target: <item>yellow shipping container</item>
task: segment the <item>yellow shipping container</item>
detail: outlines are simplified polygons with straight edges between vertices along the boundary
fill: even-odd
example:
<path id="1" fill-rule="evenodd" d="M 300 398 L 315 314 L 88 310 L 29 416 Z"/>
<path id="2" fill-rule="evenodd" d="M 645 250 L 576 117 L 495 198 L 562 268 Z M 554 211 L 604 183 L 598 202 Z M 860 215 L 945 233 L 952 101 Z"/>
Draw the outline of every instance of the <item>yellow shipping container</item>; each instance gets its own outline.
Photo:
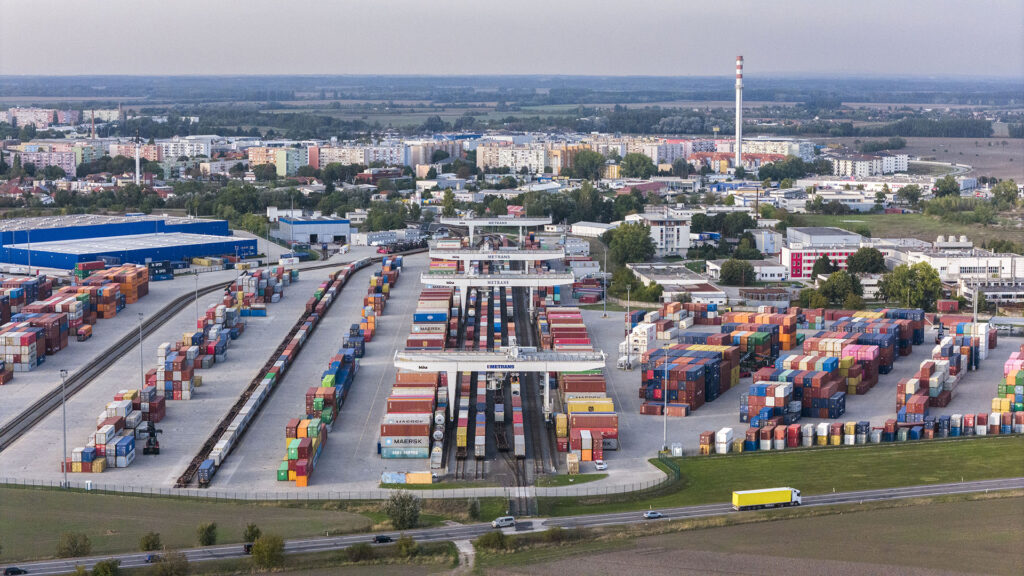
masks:
<path id="1" fill-rule="evenodd" d="M 291 481 L 295 481 L 297 476 L 296 472 L 293 470 L 289 470 L 288 473 L 288 480 Z"/>
<path id="2" fill-rule="evenodd" d="M 81 473 L 82 471 L 82 463 L 80 462 L 73 462 L 71 466 L 71 472 L 76 473 Z"/>
<path id="3" fill-rule="evenodd" d="M 406 474 L 406 484 L 432 484 L 433 480 L 431 472 L 410 472 Z"/>
<path id="4" fill-rule="evenodd" d="M 556 437 L 561 438 L 567 437 L 568 433 L 568 419 L 565 413 L 557 413 L 556 416 Z"/>
<path id="5" fill-rule="evenodd" d="M 609 398 L 595 398 L 593 399 L 576 399 L 567 401 L 567 411 L 570 415 L 574 413 L 583 412 L 615 412 L 613 399 Z"/>
<path id="6" fill-rule="evenodd" d="M 816 444 L 820 446 L 823 446 L 828 444 L 828 437 L 826 436 L 816 436 Z"/>
<path id="7" fill-rule="evenodd" d="M 835 446 L 841 445 L 842 437 L 841 435 L 832 435 L 830 436 L 829 437 L 829 444 Z"/>
<path id="8" fill-rule="evenodd" d="M 105 471 L 106 467 L 106 462 L 105 458 L 99 458 L 96 460 L 94 460 L 91 466 L 91 471 L 94 473 L 101 473 Z"/>
<path id="9" fill-rule="evenodd" d="M 456 447 L 463 448 L 467 446 L 467 429 L 463 428 L 458 428 L 456 435 Z"/>

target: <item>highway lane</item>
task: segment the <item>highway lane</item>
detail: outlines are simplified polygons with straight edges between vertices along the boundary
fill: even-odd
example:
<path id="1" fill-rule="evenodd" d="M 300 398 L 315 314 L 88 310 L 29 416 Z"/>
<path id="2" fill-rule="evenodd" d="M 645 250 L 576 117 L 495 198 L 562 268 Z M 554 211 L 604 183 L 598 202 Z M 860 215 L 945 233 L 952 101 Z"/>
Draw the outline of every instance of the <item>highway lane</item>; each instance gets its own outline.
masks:
<path id="1" fill-rule="evenodd" d="M 1024 489 L 1024 477 L 948 484 L 928 485 L 804 496 L 802 506 L 822 506 L 891 500 L 909 498 L 1020 489 Z M 546 519 L 531 519 L 526 530 L 504 530 L 508 533 L 537 531 L 552 527 L 595 527 L 653 522 L 642 517 L 642 511 L 584 515 Z M 73 572 L 78 564 L 90 570 L 96 562 L 112 558 L 120 560 L 122 568 L 145 566 L 145 552 L 117 555 L 99 556 L 77 559 L 51 560 L 18 564 L 32 575 L 53 575 Z M 285 551 L 290 554 L 317 552 L 343 549 L 358 543 L 371 542 L 374 534 L 365 533 L 286 540 Z M 431 542 L 473 539 L 492 530 L 489 523 L 466 525 L 444 526 L 407 531 L 403 533 L 420 542 Z M 735 513 L 728 503 L 660 509 L 666 520 L 674 520 L 717 516 Z M 242 558 L 246 556 L 240 543 L 182 550 L 191 563 L 220 559 Z M 397 538 L 399 532 L 382 532 Z"/>

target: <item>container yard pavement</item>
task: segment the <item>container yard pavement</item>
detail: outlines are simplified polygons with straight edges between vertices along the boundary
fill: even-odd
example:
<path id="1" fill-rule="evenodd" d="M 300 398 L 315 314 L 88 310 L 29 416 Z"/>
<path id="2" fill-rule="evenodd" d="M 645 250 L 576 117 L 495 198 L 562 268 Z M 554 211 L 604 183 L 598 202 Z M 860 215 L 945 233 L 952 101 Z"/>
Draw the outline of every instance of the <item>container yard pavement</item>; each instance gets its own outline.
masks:
<path id="1" fill-rule="evenodd" d="M 248 383 L 278 346 L 287 332 L 304 311 L 305 304 L 319 283 L 326 279 L 327 269 L 300 273 L 299 280 L 286 287 L 281 302 L 267 305 L 268 317 L 249 317 L 246 330 L 238 339 L 231 342 L 227 351 L 227 361 L 196 373 L 203 378 L 203 385 L 195 390 L 193 399 L 185 401 L 168 401 L 167 417 L 156 426 L 164 432 L 160 435 L 161 455 L 143 456 L 140 449 L 134 463 L 128 468 L 110 469 L 100 474 L 69 474 L 69 480 L 141 488 L 170 488 Z M 68 456 L 74 447 L 83 446 L 96 427 L 96 417 L 119 389 L 138 388 L 141 377 L 139 352 L 136 346 L 83 390 L 67 401 Z M 0 468 L 4 476 L 29 481 L 58 482 L 63 478 L 60 471 L 62 418 L 59 408 L 49 415 L 0 455 Z M 159 343 L 179 340 L 184 331 L 196 329 L 195 306 L 187 306 L 145 341 L 143 349 L 144 370 L 148 370 L 156 365 L 156 350 Z M 200 297 L 199 312 L 204 313 L 207 305 L 221 302 L 222 294 L 216 292 Z M 189 286 L 189 279 L 176 280 L 178 294 Z M 236 271 L 226 271 L 225 280 L 234 277 Z M 127 308 L 129 320 L 134 308 Z"/>
<path id="2" fill-rule="evenodd" d="M 191 275 L 168 281 L 150 281 L 149 294 L 133 304 L 128 305 L 112 319 L 97 320 L 92 337 L 84 342 L 77 342 L 72 334 L 69 338 L 68 347 L 51 356 L 47 356 L 45 363 L 29 372 L 17 372 L 10 383 L 0 386 L 0 423 L 7 423 L 24 409 L 48 392 L 61 384 L 60 369 L 67 369 L 70 376 L 97 359 L 112 345 L 127 333 L 138 332 L 139 321 L 137 313 L 142 312 L 147 318 L 181 295 L 195 290 L 195 281 Z M 237 276 L 237 271 L 229 270 L 200 274 L 199 279 L 200 288 L 228 281 Z M 98 406 L 90 414 L 99 412 L 102 406 Z M 138 351 L 135 350 L 136 364 Z M 155 364 L 155 347 L 153 356 Z"/>
<path id="3" fill-rule="evenodd" d="M 616 369 L 618 344 L 624 339 L 624 314 L 610 312 L 606 320 L 600 311 L 584 310 L 583 315 L 595 346 L 608 354 L 606 370 L 609 394 L 615 401 L 620 420 L 622 448 L 618 451 L 605 451 L 605 459 L 609 465 L 610 478 L 597 484 L 608 483 L 614 476 L 614 471 L 625 467 L 631 471 L 654 468 L 646 461 L 662 447 L 663 426 L 662 417 L 639 414 L 641 402 L 637 393 L 641 378 L 640 370 L 625 371 Z M 896 384 L 900 379 L 909 377 L 917 372 L 922 361 L 931 358 L 935 331 L 927 326 L 925 333 L 925 344 L 914 346 L 910 356 L 896 358 L 892 372 L 880 375 L 878 384 L 864 395 L 847 396 L 845 415 L 834 421 L 868 420 L 875 427 L 896 416 Z M 990 412 L 991 401 L 1002 378 L 1003 365 L 1011 353 L 1024 343 L 1024 338 L 999 336 L 997 348 L 989 351 L 989 358 L 982 361 L 979 370 L 966 372 L 956 389 L 951 403 L 946 408 L 930 408 L 929 414 L 936 415 Z M 739 385 L 725 392 L 716 400 L 706 403 L 686 417 L 668 417 L 668 443 L 681 443 L 688 454 L 697 453 L 700 432 L 730 427 L 741 434 L 749 425 L 739 423 L 739 399 L 752 383 L 751 378 L 743 378 Z M 694 326 L 686 330 L 718 332 L 719 326 Z M 824 419 L 803 418 L 798 423 L 832 422 Z M 800 354 L 799 350 L 794 349 L 781 355 Z M 805 336 L 818 331 L 800 330 Z M 593 471 L 585 465 L 581 472 Z M 638 365 L 638 358 L 634 357 L 634 366 Z"/>
<path id="4" fill-rule="evenodd" d="M 429 469 L 428 460 L 382 460 L 376 452 L 380 424 L 396 371 L 392 361 L 394 350 L 403 348 L 421 286 L 419 276 L 427 270 L 428 257 L 424 254 L 403 256 L 403 270 L 378 322 L 373 340 L 366 345 L 366 351 L 345 402 L 329 435 L 324 450 L 310 479 L 308 489 L 298 488 L 291 482 L 277 482 L 276 469 L 285 453 L 285 426 L 288 420 L 303 415 L 306 389 L 318 384 L 330 358 L 336 353 L 351 324 L 359 322 L 363 297 L 367 291 L 371 275 L 381 267 L 378 263 L 356 273 L 341 291 L 339 298 L 304 348 L 302 353 L 249 430 L 215 476 L 212 487 L 227 490 L 243 487 L 247 490 L 289 492 L 364 490 L 378 488 L 382 471 L 423 471 Z"/>

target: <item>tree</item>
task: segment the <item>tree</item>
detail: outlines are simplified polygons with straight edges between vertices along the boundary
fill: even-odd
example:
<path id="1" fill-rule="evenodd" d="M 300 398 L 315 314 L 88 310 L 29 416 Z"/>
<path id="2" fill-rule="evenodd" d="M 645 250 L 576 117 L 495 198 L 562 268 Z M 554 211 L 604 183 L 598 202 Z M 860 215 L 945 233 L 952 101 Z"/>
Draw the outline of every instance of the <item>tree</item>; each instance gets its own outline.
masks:
<path id="1" fill-rule="evenodd" d="M 259 527 L 254 523 L 249 523 L 246 527 L 243 536 L 243 540 L 248 543 L 252 543 L 259 539 L 262 533 Z"/>
<path id="2" fill-rule="evenodd" d="M 911 184 L 901 187 L 900 189 L 896 194 L 897 198 L 908 205 L 912 206 L 916 206 L 920 200 L 922 193 L 919 186 L 915 184 Z"/>
<path id="3" fill-rule="evenodd" d="M 854 294 L 858 295 L 862 294 L 862 288 L 857 278 L 845 271 L 840 270 L 832 273 L 829 276 L 819 287 L 818 292 L 822 295 L 830 302 L 836 304 L 842 303 L 850 294 Z"/>
<path id="4" fill-rule="evenodd" d="M 997 183 L 991 189 L 992 199 L 998 205 L 1003 208 L 1011 208 L 1017 205 L 1018 191 L 1015 181 L 1011 179 Z"/>
<path id="5" fill-rule="evenodd" d="M 584 149 L 576 152 L 572 159 L 572 176 L 583 179 L 598 180 L 606 160 L 604 156 L 596 151 Z"/>
<path id="6" fill-rule="evenodd" d="M 790 178 L 783 178 L 781 182 L 780 183 L 780 189 L 788 189 L 793 187 L 794 183 L 792 179 Z"/>
<path id="7" fill-rule="evenodd" d="M 825 204 L 823 197 L 815 193 L 812 198 L 810 203 L 806 205 L 806 209 L 808 212 L 819 213 L 823 212 Z"/>
<path id="8" fill-rule="evenodd" d="M 431 156 L 431 163 L 437 163 L 450 157 L 450 154 L 444 150 L 438 149 L 439 150 L 434 150 Z"/>
<path id="9" fill-rule="evenodd" d="M 820 274 L 830 274 L 838 269 L 832 262 L 826 254 L 822 254 L 815 262 L 812 268 L 812 278 L 816 277 Z"/>
<path id="10" fill-rule="evenodd" d="M 456 210 L 454 194 L 452 190 L 449 189 L 444 192 L 442 204 L 442 216 L 449 217 L 455 216 Z"/>
<path id="11" fill-rule="evenodd" d="M 805 308 L 810 308 L 810 300 L 812 296 L 816 293 L 816 290 L 812 288 L 805 288 L 800 290 L 799 295 L 798 302 L 800 307 Z"/>
<path id="12" fill-rule="evenodd" d="M 66 177 L 66 173 L 62 167 L 52 165 L 48 165 L 43 168 L 43 175 L 46 180 L 57 180 Z"/>
<path id="13" fill-rule="evenodd" d="M 403 558 L 410 558 L 416 556 L 419 552 L 419 546 L 412 537 L 402 534 L 396 543 L 396 550 L 399 556 Z"/>
<path id="14" fill-rule="evenodd" d="M 672 162 L 672 172 L 674 176 L 681 178 L 687 178 L 692 171 L 690 164 L 684 158 L 678 158 Z"/>
<path id="15" fill-rule="evenodd" d="M 860 310 L 864 307 L 864 302 L 861 296 L 852 293 L 848 294 L 843 303 L 844 309 L 853 310 Z"/>
<path id="16" fill-rule="evenodd" d="M 492 214 L 498 216 L 507 215 L 507 202 L 504 198 L 500 197 L 495 197 L 489 202 L 488 207 Z"/>
<path id="17" fill-rule="evenodd" d="M 897 302 L 902 306 L 909 308 L 921 308 L 925 310 L 933 309 L 935 302 L 942 296 L 942 285 L 937 271 L 926 262 L 919 262 L 912 265 L 899 265 L 891 272 L 883 277 L 879 285 L 879 291 L 883 298 L 891 302 Z"/>
<path id="18" fill-rule="evenodd" d="M 373 559 L 375 555 L 373 548 L 368 543 L 362 542 L 349 547 L 346 552 L 349 562 L 360 562 Z"/>
<path id="19" fill-rule="evenodd" d="M 202 523 L 197 528 L 197 539 L 200 546 L 210 546 L 216 544 L 217 536 L 217 527 L 216 523 Z"/>
<path id="20" fill-rule="evenodd" d="M 421 199 L 425 201 L 429 200 L 433 198 L 433 193 L 429 190 L 424 190 L 421 194 Z"/>
<path id="21" fill-rule="evenodd" d="M 187 576 L 189 573 L 189 563 L 185 554 L 179 551 L 171 551 L 162 555 L 162 559 L 154 565 L 153 572 L 155 576 Z"/>
<path id="22" fill-rule="evenodd" d="M 120 573 L 120 560 L 112 559 L 102 560 L 95 563 L 91 572 L 92 576 L 118 576 Z"/>
<path id="23" fill-rule="evenodd" d="M 847 269 L 851 274 L 874 273 L 883 273 L 886 269 L 884 255 L 876 248 L 865 247 L 858 250 L 847 258 Z"/>
<path id="24" fill-rule="evenodd" d="M 734 258 L 742 260 L 757 260 L 762 258 L 762 253 L 756 249 L 755 244 L 750 238 L 742 238 L 739 243 L 733 255 Z"/>
<path id="25" fill-rule="evenodd" d="M 651 259 L 657 250 L 650 236 L 650 227 L 640 222 L 634 223 L 624 223 L 612 231 L 611 240 L 609 244 L 611 259 L 620 266 L 630 262 L 645 262 Z"/>
<path id="26" fill-rule="evenodd" d="M 467 514 L 471 520 L 479 520 L 481 507 L 480 506 L 480 500 L 477 498 L 473 498 L 468 501 L 467 506 Z"/>
<path id="27" fill-rule="evenodd" d="M 746 171 L 744 167 L 742 166 L 738 166 L 734 171 L 734 177 L 738 179 L 742 179 L 746 177 Z"/>
<path id="28" fill-rule="evenodd" d="M 275 534 L 268 534 L 258 537 L 253 544 L 251 552 L 253 563 L 257 568 L 266 569 L 276 568 L 284 563 L 284 542 L 282 538 Z"/>
<path id="29" fill-rule="evenodd" d="M 883 189 L 875 193 L 875 202 L 874 202 L 876 211 L 882 211 L 887 200 L 888 194 L 890 191 L 887 184 L 883 184 Z"/>
<path id="30" fill-rule="evenodd" d="M 428 170 L 428 171 L 426 175 L 426 179 L 431 180 L 436 179 L 438 174 L 436 168 L 432 165 Z"/>
<path id="31" fill-rule="evenodd" d="M 91 542 L 88 536 L 84 533 L 70 532 L 64 532 L 59 537 L 57 549 L 57 556 L 63 558 L 86 556 L 91 553 Z"/>
<path id="32" fill-rule="evenodd" d="M 139 547 L 140 551 L 153 551 L 161 549 L 161 543 L 160 534 L 151 531 L 142 536 L 140 539 Z"/>
<path id="33" fill-rule="evenodd" d="M 828 303 L 827 298 L 818 291 L 814 291 L 811 295 L 809 299 L 809 308 L 823 308 L 827 307 Z"/>
<path id="34" fill-rule="evenodd" d="M 269 181 L 277 179 L 277 169 L 275 165 L 271 164 L 263 164 L 252 167 L 252 171 L 255 177 L 259 181 Z"/>
<path id="35" fill-rule="evenodd" d="M 723 202 L 724 206 L 734 206 L 735 204 L 735 196 L 731 194 L 726 196 Z"/>
<path id="36" fill-rule="evenodd" d="M 633 153 L 628 153 L 622 160 L 620 167 L 620 173 L 623 177 L 632 178 L 641 178 L 645 179 L 649 178 L 656 173 L 657 169 L 652 159 L 644 154 L 635 152 Z"/>
<path id="37" fill-rule="evenodd" d="M 508 537 L 500 530 L 494 530 L 479 537 L 474 543 L 478 549 L 499 550 L 506 550 L 510 548 L 512 544 L 512 539 Z"/>
<path id="38" fill-rule="evenodd" d="M 936 197 L 955 196 L 960 196 L 960 185 L 952 175 L 948 175 L 936 181 L 934 188 L 934 194 Z"/>
<path id="39" fill-rule="evenodd" d="M 401 530 L 414 528 L 418 525 L 421 507 L 421 503 L 419 498 L 408 492 L 403 490 L 392 494 L 384 507 L 384 511 L 391 521 L 395 529 Z"/>
<path id="40" fill-rule="evenodd" d="M 743 260 L 734 259 L 730 259 L 722 264 L 720 274 L 720 279 L 722 283 L 732 286 L 746 286 L 752 284 L 756 279 L 756 274 L 754 268 L 750 263 Z"/>

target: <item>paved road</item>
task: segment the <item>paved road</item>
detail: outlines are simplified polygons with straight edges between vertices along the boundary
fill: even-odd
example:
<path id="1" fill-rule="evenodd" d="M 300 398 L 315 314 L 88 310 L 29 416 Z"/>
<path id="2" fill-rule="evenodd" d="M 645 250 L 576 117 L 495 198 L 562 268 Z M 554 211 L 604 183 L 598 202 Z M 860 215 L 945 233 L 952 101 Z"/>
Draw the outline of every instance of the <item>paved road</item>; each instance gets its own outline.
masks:
<path id="1" fill-rule="evenodd" d="M 1024 489 L 1024 477 L 949 484 L 919 486 L 807 496 L 803 500 L 803 506 L 818 506 L 879 501 L 918 497 L 983 492 L 1013 489 Z M 516 530 L 505 530 L 509 533 L 539 531 L 553 526 L 566 527 L 596 527 L 651 522 L 657 520 L 644 520 L 640 512 L 629 512 L 573 516 L 548 519 L 535 519 L 520 523 Z M 32 575 L 53 575 L 73 572 L 78 564 L 90 569 L 98 561 L 114 558 L 121 560 L 121 568 L 144 566 L 146 553 L 134 553 L 112 556 L 99 556 L 70 560 L 56 560 L 19 564 Z M 340 536 L 286 540 L 285 553 L 305 553 L 342 549 L 357 543 L 370 542 L 373 534 L 353 534 Z M 467 525 L 444 526 L 404 532 L 419 542 L 430 542 L 474 539 L 492 529 L 488 523 Z M 685 519 L 734 514 L 729 503 L 695 506 L 661 509 L 665 519 Z M 190 562 L 245 557 L 241 544 L 233 544 L 183 550 Z"/>

